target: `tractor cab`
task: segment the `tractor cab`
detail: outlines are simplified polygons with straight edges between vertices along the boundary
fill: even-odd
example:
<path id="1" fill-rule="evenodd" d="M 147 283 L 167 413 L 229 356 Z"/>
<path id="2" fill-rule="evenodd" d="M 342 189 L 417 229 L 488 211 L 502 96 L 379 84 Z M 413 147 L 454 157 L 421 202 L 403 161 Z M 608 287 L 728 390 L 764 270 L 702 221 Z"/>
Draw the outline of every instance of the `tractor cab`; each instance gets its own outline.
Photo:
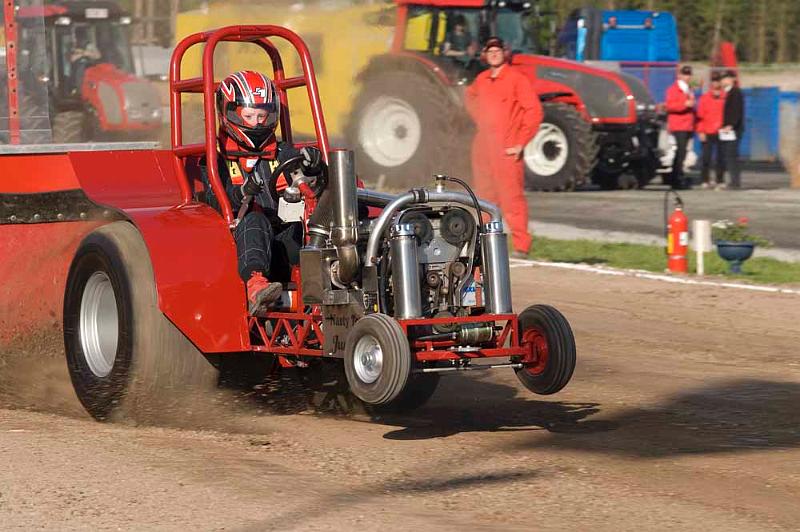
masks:
<path id="1" fill-rule="evenodd" d="M 491 36 L 500 36 L 513 53 L 530 54 L 542 53 L 536 23 L 537 19 L 531 2 L 508 1 L 502 3 L 502 7 L 494 2 L 465 2 L 459 7 L 443 7 L 435 3 L 414 3 L 408 6 L 408 17 L 402 50 L 425 54 L 449 72 L 467 80 L 474 78 L 486 66 L 479 63 L 481 45 Z"/>
<path id="2" fill-rule="evenodd" d="M 118 70 L 118 75 L 134 75 L 129 32 L 131 18 L 124 14 L 114 3 L 97 3 L 98 7 L 87 7 L 81 4 L 82 10 L 75 4 L 65 4 L 62 9 L 51 9 L 45 12 L 44 25 L 48 49 L 54 58 L 49 64 L 48 78 L 53 97 L 64 103 L 71 99 L 79 99 L 84 75 L 88 68 L 99 66 L 108 71 Z M 25 50 L 29 35 L 36 32 L 27 24 L 33 18 L 27 15 L 32 9 L 21 9 L 18 15 L 22 32 L 21 49 Z M 60 6 L 47 6 L 53 8 Z"/>

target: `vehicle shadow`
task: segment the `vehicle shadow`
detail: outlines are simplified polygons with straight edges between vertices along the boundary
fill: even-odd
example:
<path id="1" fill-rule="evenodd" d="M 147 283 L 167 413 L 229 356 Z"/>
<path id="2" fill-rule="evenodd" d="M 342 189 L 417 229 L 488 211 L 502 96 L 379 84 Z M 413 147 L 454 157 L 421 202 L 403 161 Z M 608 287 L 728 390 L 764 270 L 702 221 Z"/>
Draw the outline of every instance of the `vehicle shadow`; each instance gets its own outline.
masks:
<path id="1" fill-rule="evenodd" d="M 610 408 L 598 403 L 571 403 L 537 400 L 515 395 L 517 389 L 481 380 L 454 379 L 439 390 L 429 405 L 408 416 L 383 416 L 377 419 L 382 423 L 399 427 L 386 433 L 384 438 L 399 440 L 445 437 L 464 432 L 487 432 L 537 430 L 548 432 L 543 438 L 539 433 L 514 444 L 523 449 L 554 447 L 590 452 L 619 454 L 641 458 L 656 458 L 684 454 L 723 453 L 800 447 L 800 383 L 745 379 L 721 382 L 680 393 L 653 407 L 630 408 L 609 412 Z"/>
<path id="2" fill-rule="evenodd" d="M 397 414 L 366 407 L 344 389 L 341 382 L 323 388 L 315 387 L 291 372 L 286 372 L 246 393 L 252 405 L 271 414 L 308 413 L 349 417 L 355 421 L 378 423 L 392 427 L 383 437 L 390 440 L 418 440 L 448 437 L 465 432 L 531 432 L 531 437 L 513 444 L 523 448 L 556 447 L 589 452 L 619 454 L 643 458 L 656 458 L 680 454 L 725 453 L 765 449 L 800 447 L 800 383 L 753 379 L 718 381 L 699 388 L 683 391 L 658 404 L 642 407 L 619 407 L 596 402 L 570 402 L 539 398 L 517 386 L 497 382 L 490 372 L 444 377 L 432 399 L 424 406 L 409 413 Z"/>

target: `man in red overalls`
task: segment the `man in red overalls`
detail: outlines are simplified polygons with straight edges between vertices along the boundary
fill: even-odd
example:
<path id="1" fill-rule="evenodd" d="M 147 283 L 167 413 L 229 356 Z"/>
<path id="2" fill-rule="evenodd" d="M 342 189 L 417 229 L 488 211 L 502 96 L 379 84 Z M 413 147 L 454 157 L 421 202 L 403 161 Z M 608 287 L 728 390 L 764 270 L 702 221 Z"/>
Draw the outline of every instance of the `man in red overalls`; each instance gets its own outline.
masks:
<path id="1" fill-rule="evenodd" d="M 514 257 L 519 258 L 527 257 L 531 247 L 531 236 L 528 230 L 528 207 L 524 192 L 523 147 L 536 135 L 543 116 L 540 101 L 530 81 L 509 64 L 509 55 L 502 40 L 492 36 L 483 48 L 484 59 L 490 68 L 478 75 L 466 92 L 466 107 L 478 127 L 472 146 L 472 163 L 474 178 L 474 187 L 477 195 L 498 205 L 511 231 Z"/>

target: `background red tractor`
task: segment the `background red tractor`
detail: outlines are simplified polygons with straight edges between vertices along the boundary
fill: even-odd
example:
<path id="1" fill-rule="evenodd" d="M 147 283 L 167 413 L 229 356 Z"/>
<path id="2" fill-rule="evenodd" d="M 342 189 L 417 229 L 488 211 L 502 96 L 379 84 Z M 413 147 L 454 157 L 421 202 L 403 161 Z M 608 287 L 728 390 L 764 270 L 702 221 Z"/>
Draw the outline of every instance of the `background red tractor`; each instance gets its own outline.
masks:
<path id="1" fill-rule="evenodd" d="M 40 123 L 50 117 L 54 142 L 80 142 L 89 140 L 148 139 L 156 140 L 163 121 L 160 95 L 150 82 L 135 75 L 128 30 L 132 20 L 116 3 L 107 1 L 77 1 L 66 0 L 43 5 L 20 6 L 16 12 L 20 106 L 33 106 L 41 110 L 27 110 L 29 115 L 38 115 Z M 36 129 L 47 131 L 49 127 L 41 124 Z"/>
<path id="2" fill-rule="evenodd" d="M 655 173 L 656 152 L 637 114 L 637 98 L 649 99 L 648 91 L 639 80 L 584 64 L 540 55 L 536 28 L 537 14 L 531 1 L 509 0 L 398 0 L 396 29 L 391 52 L 374 58 L 359 78 L 362 85 L 347 132 L 350 144 L 356 147 L 360 166 L 365 175 L 385 175 L 387 184 L 402 186 L 405 179 L 426 179 L 432 172 L 444 169 L 459 173 L 469 173 L 464 165 L 471 127 L 462 103 L 463 90 L 484 67 L 474 51 L 491 35 L 498 35 L 512 48 L 512 63 L 529 77 L 544 104 L 544 121 L 537 136 L 525 147 L 526 181 L 529 188 L 550 190 L 569 189 L 593 180 L 605 188 L 644 185 Z M 459 20 L 463 20 L 473 45 L 469 53 L 457 58 L 444 53 L 445 44 Z M 622 173 L 631 170 L 638 179 L 619 180 Z"/>

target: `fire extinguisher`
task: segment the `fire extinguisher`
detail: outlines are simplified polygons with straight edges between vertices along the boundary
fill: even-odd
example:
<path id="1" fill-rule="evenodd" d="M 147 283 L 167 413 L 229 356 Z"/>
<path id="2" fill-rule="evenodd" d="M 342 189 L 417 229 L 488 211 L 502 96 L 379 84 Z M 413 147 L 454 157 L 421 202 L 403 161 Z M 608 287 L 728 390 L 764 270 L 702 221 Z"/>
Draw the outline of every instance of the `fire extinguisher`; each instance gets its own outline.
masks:
<path id="1" fill-rule="evenodd" d="M 667 267 L 670 272 L 679 273 L 688 273 L 688 262 L 687 255 L 689 242 L 688 223 L 688 219 L 683 210 L 683 203 L 680 197 L 676 192 L 670 190 L 665 194 L 664 205 L 664 214 L 667 245 L 666 251 L 667 255 Z M 668 205 L 670 192 L 674 195 L 674 210 L 668 216 Z"/>

